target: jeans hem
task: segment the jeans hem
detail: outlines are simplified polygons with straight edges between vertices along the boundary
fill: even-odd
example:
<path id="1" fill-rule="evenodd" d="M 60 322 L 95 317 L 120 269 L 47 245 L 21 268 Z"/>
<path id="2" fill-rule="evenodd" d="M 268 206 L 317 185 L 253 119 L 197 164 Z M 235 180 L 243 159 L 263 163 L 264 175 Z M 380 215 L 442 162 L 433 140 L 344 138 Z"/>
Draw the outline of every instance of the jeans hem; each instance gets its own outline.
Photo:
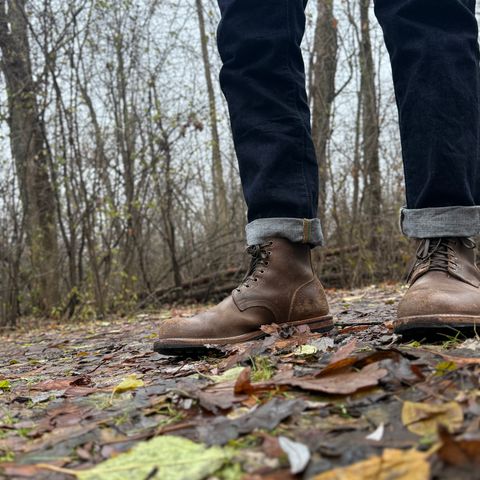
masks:
<path id="1" fill-rule="evenodd" d="M 263 218 L 252 221 L 246 225 L 246 239 L 248 245 L 256 245 L 266 243 L 270 238 L 281 237 L 295 243 L 299 243 L 308 244 L 312 246 L 320 246 L 324 244 L 323 235 L 319 218 L 310 219 L 292 218 Z"/>
<path id="2" fill-rule="evenodd" d="M 408 237 L 415 238 L 463 237 L 468 237 L 480 234 L 480 206 L 449 206 L 447 207 L 442 207 L 415 209 L 402 208 L 400 212 L 400 226 L 402 233 Z"/>

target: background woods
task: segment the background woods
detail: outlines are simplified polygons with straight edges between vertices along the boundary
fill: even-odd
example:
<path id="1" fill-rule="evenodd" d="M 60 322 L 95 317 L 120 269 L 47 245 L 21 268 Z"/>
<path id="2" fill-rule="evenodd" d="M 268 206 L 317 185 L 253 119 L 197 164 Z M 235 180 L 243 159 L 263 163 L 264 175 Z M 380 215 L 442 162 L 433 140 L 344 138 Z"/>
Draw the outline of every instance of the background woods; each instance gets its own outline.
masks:
<path id="1" fill-rule="evenodd" d="M 225 104 L 216 79 L 220 64 L 214 39 L 219 12 L 214 0 L 0 0 L 1 93 L 0 116 L 0 324 L 13 325 L 17 316 L 31 314 L 92 317 L 183 300 L 204 300 L 227 293 L 241 275 L 245 214 Z M 307 83 L 313 115 L 312 128 L 319 161 L 322 188 L 320 212 L 329 247 L 315 252 L 318 268 L 327 286 L 345 286 L 402 277 L 408 246 L 397 230 L 397 212 L 403 201 L 401 157 L 389 63 L 370 0 L 311 0 L 308 9 L 308 30 L 304 43 Z"/>

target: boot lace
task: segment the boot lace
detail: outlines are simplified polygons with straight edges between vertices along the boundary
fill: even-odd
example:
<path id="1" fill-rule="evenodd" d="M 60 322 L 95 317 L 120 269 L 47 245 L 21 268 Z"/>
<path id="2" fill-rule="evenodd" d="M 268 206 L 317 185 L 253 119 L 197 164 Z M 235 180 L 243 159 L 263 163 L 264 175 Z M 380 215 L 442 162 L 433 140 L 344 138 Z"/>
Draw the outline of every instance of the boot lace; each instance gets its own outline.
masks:
<path id="1" fill-rule="evenodd" d="M 436 238 L 434 239 L 426 239 L 420 243 L 416 253 L 416 260 L 408 275 L 409 280 L 412 276 L 414 271 L 428 263 L 428 270 L 442 271 L 448 273 L 449 271 L 449 267 L 454 270 L 459 266 L 456 264 L 457 257 L 450 238 Z M 472 249 L 476 247 L 475 242 L 469 238 L 462 238 L 458 240 L 461 241 L 466 248 Z"/>
<path id="2" fill-rule="evenodd" d="M 247 254 L 248 254 L 252 257 L 249 268 L 245 276 L 242 280 L 239 286 L 235 289 L 238 293 L 242 287 L 250 288 L 250 282 L 258 282 L 257 274 L 264 274 L 264 267 L 268 266 L 269 262 L 268 259 L 271 253 L 268 249 L 274 242 L 269 242 L 265 244 L 254 245 L 250 246 L 246 249 Z"/>

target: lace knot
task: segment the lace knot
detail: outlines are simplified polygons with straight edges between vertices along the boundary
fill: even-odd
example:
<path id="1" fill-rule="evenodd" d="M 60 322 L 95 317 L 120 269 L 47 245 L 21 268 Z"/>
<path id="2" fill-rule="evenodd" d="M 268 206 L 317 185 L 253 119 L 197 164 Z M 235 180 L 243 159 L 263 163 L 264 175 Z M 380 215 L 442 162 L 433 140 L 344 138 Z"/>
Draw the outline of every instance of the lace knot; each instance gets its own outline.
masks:
<path id="1" fill-rule="evenodd" d="M 265 244 L 252 245 L 247 247 L 246 252 L 252 257 L 248 271 L 238 287 L 235 289 L 239 292 L 241 287 L 250 288 L 250 282 L 254 282 L 259 281 L 257 277 L 258 273 L 262 274 L 264 271 L 263 267 L 267 267 L 269 263 L 268 258 L 271 253 L 267 248 L 273 244 L 273 242 L 269 242 Z"/>

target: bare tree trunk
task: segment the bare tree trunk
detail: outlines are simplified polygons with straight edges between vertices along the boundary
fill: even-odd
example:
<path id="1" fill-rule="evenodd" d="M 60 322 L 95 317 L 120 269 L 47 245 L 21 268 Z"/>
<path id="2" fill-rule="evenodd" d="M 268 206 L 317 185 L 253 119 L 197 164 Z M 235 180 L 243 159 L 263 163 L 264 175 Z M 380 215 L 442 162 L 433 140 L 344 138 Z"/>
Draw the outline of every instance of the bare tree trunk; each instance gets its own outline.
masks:
<path id="1" fill-rule="evenodd" d="M 313 81 L 311 86 L 312 110 L 312 134 L 319 167 L 319 215 L 322 221 L 325 217 L 326 199 L 326 190 L 328 170 L 327 146 L 331 135 L 331 115 L 332 107 L 335 96 L 335 79 L 337 64 L 337 52 L 338 48 L 337 33 L 337 21 L 334 16 L 333 9 L 333 0 L 317 0 L 317 19 L 314 40 L 314 47 L 312 67 Z"/>
<path id="2" fill-rule="evenodd" d="M 182 281 L 179 262 L 178 260 L 176 230 L 174 221 L 173 202 L 173 193 L 172 164 L 173 160 L 169 140 L 162 128 L 163 143 L 162 141 L 163 152 L 165 156 L 165 194 L 164 192 L 165 199 L 162 203 L 162 207 L 161 207 L 164 224 L 166 241 L 170 254 L 172 272 L 173 272 L 174 285 L 177 287 L 181 285 Z"/>
<path id="3" fill-rule="evenodd" d="M 33 270 L 33 295 L 36 306 L 46 313 L 59 302 L 58 244 L 55 211 L 55 197 L 48 169 L 50 159 L 43 135 L 44 126 L 38 112 L 37 87 L 34 82 L 31 67 L 27 20 L 25 10 L 25 0 L 0 0 L 0 46 L 3 56 L 1 67 L 6 81 L 8 101 L 10 134 L 12 154 L 15 160 L 19 181 L 23 206 L 26 218 L 26 229 Z"/>
<path id="4" fill-rule="evenodd" d="M 372 233 L 371 241 L 375 244 L 375 236 L 380 220 L 382 202 L 379 160 L 379 121 L 377 103 L 374 67 L 369 22 L 369 10 L 370 0 L 360 0 L 360 13 L 361 29 L 360 52 L 361 85 L 362 105 L 363 145 L 363 156 L 365 172 L 365 196 L 366 202 L 365 209 L 369 223 L 369 228 Z"/>
<path id="5" fill-rule="evenodd" d="M 135 147 L 136 121 L 132 105 L 130 105 L 128 86 L 129 78 L 126 62 L 126 48 L 121 30 L 118 30 L 114 40 L 114 47 L 117 64 L 115 74 L 116 87 L 115 98 L 117 143 L 122 162 L 125 193 L 126 215 L 126 231 L 125 242 L 123 246 L 123 262 L 125 274 L 125 288 L 133 290 L 138 271 L 138 263 L 142 261 L 140 245 L 142 234 L 142 226 L 135 179 L 136 155 Z"/>
<path id="6" fill-rule="evenodd" d="M 208 38 L 206 33 L 203 9 L 202 0 L 196 0 L 196 7 L 199 25 L 202 56 L 206 81 L 209 107 L 211 135 L 212 175 L 214 194 L 214 204 L 216 216 L 220 221 L 220 226 L 225 227 L 227 223 L 227 200 L 224 180 L 219 138 L 215 94 L 213 86 L 210 61 L 208 51 Z"/>
<path id="7" fill-rule="evenodd" d="M 360 207 L 359 202 L 359 189 L 360 187 L 359 182 L 361 166 L 360 157 L 360 141 L 361 121 L 362 107 L 361 92 L 357 92 L 357 108 L 355 124 L 355 137 L 352 172 L 353 187 L 352 210 L 352 217 L 350 233 L 353 234 L 359 218 Z"/>

